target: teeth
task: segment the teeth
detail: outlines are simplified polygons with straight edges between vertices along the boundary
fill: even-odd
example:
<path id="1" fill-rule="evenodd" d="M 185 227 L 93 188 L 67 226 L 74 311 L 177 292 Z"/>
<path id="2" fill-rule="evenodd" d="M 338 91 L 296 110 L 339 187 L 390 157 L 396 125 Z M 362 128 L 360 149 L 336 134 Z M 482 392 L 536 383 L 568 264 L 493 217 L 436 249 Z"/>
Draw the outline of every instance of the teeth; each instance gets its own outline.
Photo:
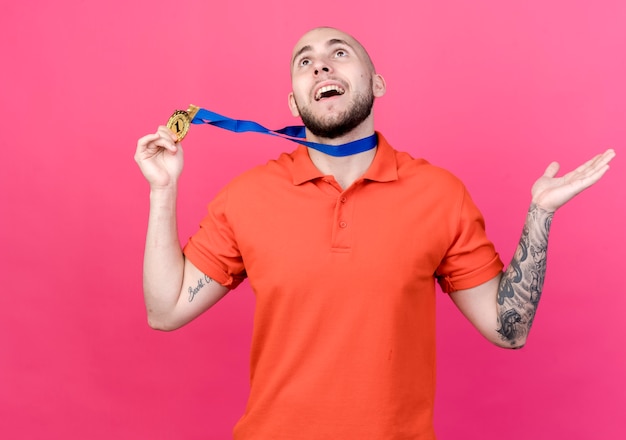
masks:
<path id="1" fill-rule="evenodd" d="M 339 86 L 335 85 L 328 85 L 330 86 L 325 86 L 319 89 L 316 94 L 315 97 L 316 100 L 320 100 L 323 94 L 330 91 L 335 91 L 339 93 L 340 94 L 344 94 L 345 90 Z"/>

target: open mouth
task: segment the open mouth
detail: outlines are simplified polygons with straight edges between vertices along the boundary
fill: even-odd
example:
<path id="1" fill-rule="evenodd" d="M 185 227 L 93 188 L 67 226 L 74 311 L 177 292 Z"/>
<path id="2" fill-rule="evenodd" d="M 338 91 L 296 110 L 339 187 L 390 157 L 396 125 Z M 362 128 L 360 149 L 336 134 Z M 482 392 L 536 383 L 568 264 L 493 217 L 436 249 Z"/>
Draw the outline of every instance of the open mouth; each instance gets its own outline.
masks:
<path id="1" fill-rule="evenodd" d="M 325 98 L 329 98 L 335 96 L 343 95 L 346 92 L 343 88 L 337 85 L 329 85 L 320 88 L 315 95 L 315 100 L 318 101 Z"/>

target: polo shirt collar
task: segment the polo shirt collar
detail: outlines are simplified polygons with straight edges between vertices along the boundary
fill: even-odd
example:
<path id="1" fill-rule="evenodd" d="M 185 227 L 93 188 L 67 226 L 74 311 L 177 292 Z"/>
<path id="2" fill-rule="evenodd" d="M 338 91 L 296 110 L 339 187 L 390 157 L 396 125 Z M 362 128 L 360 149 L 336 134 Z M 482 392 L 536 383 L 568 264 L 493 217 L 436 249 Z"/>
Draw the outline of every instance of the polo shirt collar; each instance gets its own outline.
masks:
<path id="1" fill-rule="evenodd" d="M 397 162 L 395 152 L 380 132 L 376 132 L 378 138 L 378 142 L 376 154 L 372 163 L 363 176 L 363 179 L 381 182 L 388 182 L 398 180 Z M 293 169 L 292 173 L 294 186 L 325 176 L 322 172 L 316 168 L 309 156 L 307 146 L 300 145 L 292 154 L 293 164 Z"/>

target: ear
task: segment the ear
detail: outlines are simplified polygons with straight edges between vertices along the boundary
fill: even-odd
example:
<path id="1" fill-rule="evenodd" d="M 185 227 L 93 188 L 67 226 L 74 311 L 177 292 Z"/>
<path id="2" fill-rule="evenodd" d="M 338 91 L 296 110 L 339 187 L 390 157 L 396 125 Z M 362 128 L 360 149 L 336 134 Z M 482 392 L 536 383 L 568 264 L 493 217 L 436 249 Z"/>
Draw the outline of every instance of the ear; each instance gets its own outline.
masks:
<path id="1" fill-rule="evenodd" d="M 373 93 L 376 98 L 382 97 L 386 92 L 386 83 L 381 74 L 375 73 L 373 76 L 372 80 L 373 84 Z"/>
<path id="2" fill-rule="evenodd" d="M 288 96 L 288 104 L 291 112 L 294 117 L 299 117 L 300 115 L 295 99 L 294 93 L 290 92 Z"/>

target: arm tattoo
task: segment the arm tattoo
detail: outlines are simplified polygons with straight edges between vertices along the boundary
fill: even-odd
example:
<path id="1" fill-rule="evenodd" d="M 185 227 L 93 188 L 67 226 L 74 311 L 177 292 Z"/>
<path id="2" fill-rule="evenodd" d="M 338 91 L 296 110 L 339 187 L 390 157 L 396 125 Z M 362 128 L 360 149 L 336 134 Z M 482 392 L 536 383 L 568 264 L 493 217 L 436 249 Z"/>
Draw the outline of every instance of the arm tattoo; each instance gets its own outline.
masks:
<path id="1" fill-rule="evenodd" d="M 213 280 L 204 274 L 200 279 L 198 279 L 197 283 L 194 288 L 194 286 L 190 286 L 188 289 L 189 296 L 188 299 L 189 302 L 192 302 L 197 294 L 206 286 L 210 284 Z"/>
<path id="2" fill-rule="evenodd" d="M 498 308 L 498 332 L 502 340 L 507 342 L 513 347 L 518 347 L 520 338 L 525 338 L 530 330 L 541 295 L 546 271 L 547 262 L 546 257 L 549 231 L 554 213 L 545 210 L 534 204 L 531 204 L 518 247 L 511 263 L 503 275 L 499 287 L 497 300 Z"/>

